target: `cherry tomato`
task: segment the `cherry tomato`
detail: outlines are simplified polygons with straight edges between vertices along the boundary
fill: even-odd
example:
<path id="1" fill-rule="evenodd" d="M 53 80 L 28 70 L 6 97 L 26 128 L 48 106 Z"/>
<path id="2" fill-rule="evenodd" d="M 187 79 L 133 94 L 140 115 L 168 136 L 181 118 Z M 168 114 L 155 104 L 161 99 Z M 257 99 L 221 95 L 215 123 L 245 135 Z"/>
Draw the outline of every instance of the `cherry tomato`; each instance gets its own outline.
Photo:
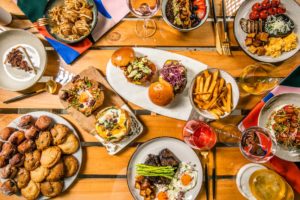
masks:
<path id="1" fill-rule="evenodd" d="M 250 20 L 258 20 L 260 15 L 259 16 L 259 12 L 257 11 L 252 11 L 249 16 Z"/>
<path id="2" fill-rule="evenodd" d="M 286 11 L 286 9 L 282 7 L 278 7 L 277 9 L 277 13 L 280 14 L 284 14 Z"/>
<path id="3" fill-rule="evenodd" d="M 273 8 L 274 7 L 278 7 L 280 4 L 280 0 L 272 0 L 271 4 Z"/>
<path id="4" fill-rule="evenodd" d="M 260 5 L 262 5 L 262 9 L 267 9 L 271 7 L 271 4 L 268 2 L 264 2 Z"/>
<path id="5" fill-rule="evenodd" d="M 253 3 L 252 10 L 255 11 L 259 11 L 263 8 L 262 7 L 260 3 L 255 3 L 254 5 Z"/>
<path id="6" fill-rule="evenodd" d="M 268 14 L 267 10 L 264 10 L 259 13 L 259 18 L 263 20 L 267 19 L 268 15 Z"/>
<path id="7" fill-rule="evenodd" d="M 268 9 L 268 14 L 271 15 L 276 15 L 277 13 L 277 9 L 273 7 L 272 7 Z"/>

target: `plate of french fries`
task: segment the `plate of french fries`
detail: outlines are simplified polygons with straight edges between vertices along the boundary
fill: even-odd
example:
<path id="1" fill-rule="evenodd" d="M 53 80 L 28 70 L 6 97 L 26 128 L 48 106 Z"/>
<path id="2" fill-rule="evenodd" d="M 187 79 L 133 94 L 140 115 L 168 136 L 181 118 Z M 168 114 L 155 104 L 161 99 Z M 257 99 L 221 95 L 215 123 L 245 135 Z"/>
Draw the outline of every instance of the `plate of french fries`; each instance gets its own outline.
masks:
<path id="1" fill-rule="evenodd" d="M 211 68 L 201 72 L 197 75 L 196 75 L 191 84 L 189 95 L 193 108 L 201 115 L 206 118 L 211 119 L 218 119 L 223 118 L 229 115 L 236 107 L 238 103 L 239 99 L 239 89 L 237 84 L 235 80 L 231 75 L 224 71 L 217 69 Z"/>

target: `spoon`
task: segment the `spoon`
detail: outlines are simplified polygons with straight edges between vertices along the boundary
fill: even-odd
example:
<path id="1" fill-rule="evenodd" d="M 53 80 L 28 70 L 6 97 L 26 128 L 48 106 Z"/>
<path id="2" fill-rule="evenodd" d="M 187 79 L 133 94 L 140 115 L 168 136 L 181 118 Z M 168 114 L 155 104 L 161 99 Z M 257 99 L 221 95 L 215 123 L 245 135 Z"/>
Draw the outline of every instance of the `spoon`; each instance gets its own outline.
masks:
<path id="1" fill-rule="evenodd" d="M 49 92 L 47 93 L 54 94 L 56 92 L 57 88 L 57 84 L 54 80 L 50 80 L 45 83 L 45 87 L 42 89 L 28 93 L 12 98 L 3 102 L 3 103 L 7 104 L 10 103 L 27 98 L 44 92 Z"/>

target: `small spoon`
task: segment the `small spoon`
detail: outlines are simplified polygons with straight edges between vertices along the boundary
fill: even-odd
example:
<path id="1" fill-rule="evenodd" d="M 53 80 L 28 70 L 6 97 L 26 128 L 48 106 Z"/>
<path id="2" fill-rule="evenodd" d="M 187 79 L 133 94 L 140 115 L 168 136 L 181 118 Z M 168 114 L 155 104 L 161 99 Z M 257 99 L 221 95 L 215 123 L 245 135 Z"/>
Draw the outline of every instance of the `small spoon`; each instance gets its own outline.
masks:
<path id="1" fill-rule="evenodd" d="M 3 103 L 7 104 L 10 103 L 27 98 L 44 92 L 49 92 L 47 93 L 54 94 L 56 92 L 57 88 L 57 83 L 55 81 L 51 80 L 50 80 L 45 83 L 45 87 L 42 89 L 28 93 L 12 98 L 3 102 Z"/>

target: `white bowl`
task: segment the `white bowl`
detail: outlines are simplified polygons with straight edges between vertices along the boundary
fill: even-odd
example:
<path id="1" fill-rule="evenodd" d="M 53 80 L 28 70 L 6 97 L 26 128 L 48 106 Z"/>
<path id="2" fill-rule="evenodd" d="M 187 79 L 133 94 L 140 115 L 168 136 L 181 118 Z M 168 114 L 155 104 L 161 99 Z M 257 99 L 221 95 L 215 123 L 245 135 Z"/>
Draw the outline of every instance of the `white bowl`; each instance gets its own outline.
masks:
<path id="1" fill-rule="evenodd" d="M 175 29 L 176 29 L 182 32 L 188 32 L 194 30 L 198 28 L 205 23 L 208 17 L 208 16 L 210 9 L 210 4 L 209 0 L 206 0 L 206 14 L 205 16 L 197 26 L 187 29 L 184 29 L 177 27 L 170 22 L 167 17 L 166 14 L 165 9 L 166 11 L 166 5 L 168 0 L 162 0 L 162 4 L 161 9 L 163 18 L 166 23 Z"/>
<path id="2" fill-rule="evenodd" d="M 239 88 L 236 81 L 235 80 L 230 74 L 222 70 L 214 68 L 208 68 L 207 70 L 211 73 L 215 71 L 215 70 L 219 70 L 220 74 L 218 75 L 224 79 L 226 83 L 231 83 L 232 87 L 232 92 L 233 106 L 231 111 L 233 111 L 236 107 L 239 101 L 239 95 L 240 97 Z M 197 113 L 204 117 L 208 119 L 215 120 L 217 119 L 212 115 L 212 114 L 205 110 L 200 109 L 194 102 L 193 99 L 193 93 L 195 82 L 197 77 L 202 74 L 202 73 L 206 70 L 202 71 L 195 76 L 192 81 L 189 90 L 189 98 L 192 105 L 193 109 L 197 111 Z M 224 115 L 220 116 L 220 118 L 224 118 L 231 114 L 232 113 L 225 113 Z"/>

